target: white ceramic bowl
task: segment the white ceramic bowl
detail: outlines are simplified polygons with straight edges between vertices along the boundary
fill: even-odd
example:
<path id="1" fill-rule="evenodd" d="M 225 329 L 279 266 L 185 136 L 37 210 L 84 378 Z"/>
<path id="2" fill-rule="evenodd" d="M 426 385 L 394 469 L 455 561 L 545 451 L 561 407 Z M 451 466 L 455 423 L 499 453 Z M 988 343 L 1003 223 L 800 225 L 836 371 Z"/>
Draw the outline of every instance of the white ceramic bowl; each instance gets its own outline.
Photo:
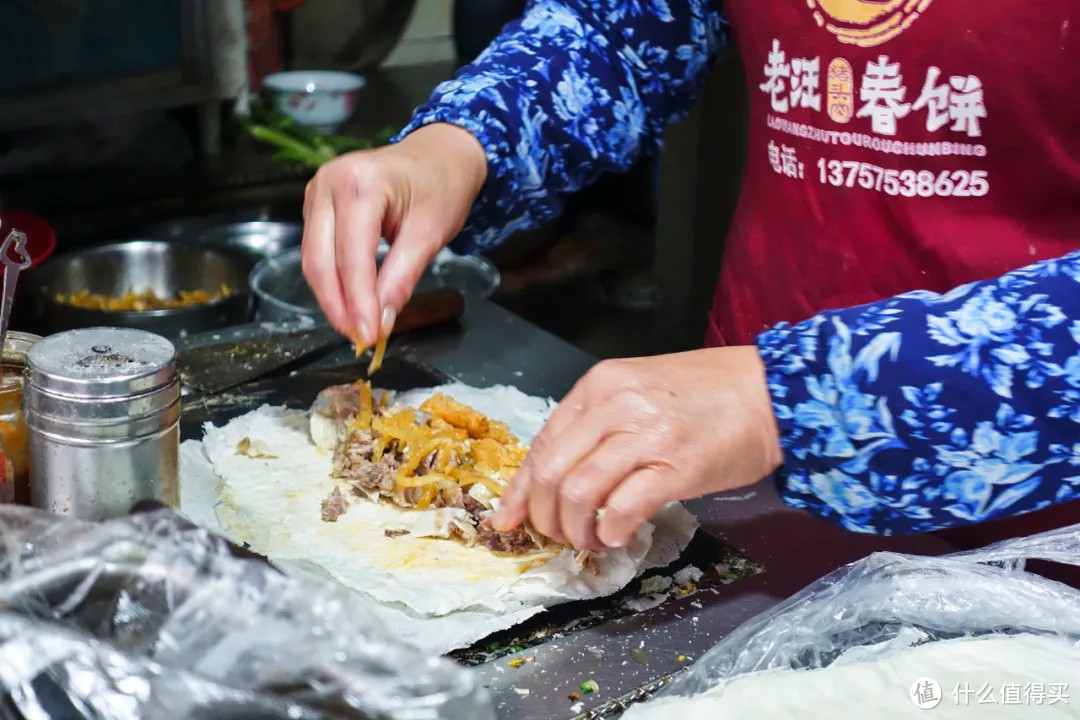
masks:
<path id="1" fill-rule="evenodd" d="M 264 78 L 263 85 L 277 109 L 290 117 L 300 125 L 322 131 L 333 132 L 352 115 L 356 106 L 358 93 L 366 84 L 366 78 L 351 73 L 332 71 L 292 71 L 272 74 Z"/>

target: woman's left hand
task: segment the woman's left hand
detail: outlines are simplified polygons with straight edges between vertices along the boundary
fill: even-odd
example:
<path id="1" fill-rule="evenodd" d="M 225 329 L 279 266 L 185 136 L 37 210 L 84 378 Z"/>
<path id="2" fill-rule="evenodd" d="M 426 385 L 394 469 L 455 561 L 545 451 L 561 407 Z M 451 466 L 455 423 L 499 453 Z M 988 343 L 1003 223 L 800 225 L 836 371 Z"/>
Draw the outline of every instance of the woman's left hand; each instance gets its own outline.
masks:
<path id="1" fill-rule="evenodd" d="M 602 362 L 585 375 L 559 405 L 538 437 L 504 497 L 492 524 L 501 531 L 516 527 L 528 518 L 537 531 L 581 550 L 624 547 L 639 527 L 669 502 L 754 484 L 781 466 L 782 455 L 763 366 L 755 346 L 709 349 L 655 357 Z"/>

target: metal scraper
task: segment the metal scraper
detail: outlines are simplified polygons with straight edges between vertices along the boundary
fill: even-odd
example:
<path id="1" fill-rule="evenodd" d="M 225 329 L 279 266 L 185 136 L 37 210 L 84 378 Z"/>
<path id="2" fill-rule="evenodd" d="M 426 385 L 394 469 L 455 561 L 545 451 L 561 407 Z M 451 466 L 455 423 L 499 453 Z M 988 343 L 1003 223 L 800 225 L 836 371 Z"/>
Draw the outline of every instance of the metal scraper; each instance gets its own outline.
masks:
<path id="1" fill-rule="evenodd" d="M 243 325 L 189 337 L 178 346 L 182 384 L 202 394 L 214 394 L 273 373 L 288 371 L 309 363 L 349 342 L 327 325 L 312 325 L 310 321 Z M 460 317 L 464 308 L 464 298 L 460 292 L 447 288 L 416 294 L 399 314 L 392 336 Z"/>
<path id="2" fill-rule="evenodd" d="M 195 344 L 179 350 L 182 384 L 201 393 L 214 394 L 277 371 L 283 371 L 300 364 L 323 352 L 340 346 L 347 341 L 332 328 L 325 326 L 283 332 L 265 331 L 258 324 L 227 329 L 215 334 L 221 337 L 221 341 L 210 344 Z"/>

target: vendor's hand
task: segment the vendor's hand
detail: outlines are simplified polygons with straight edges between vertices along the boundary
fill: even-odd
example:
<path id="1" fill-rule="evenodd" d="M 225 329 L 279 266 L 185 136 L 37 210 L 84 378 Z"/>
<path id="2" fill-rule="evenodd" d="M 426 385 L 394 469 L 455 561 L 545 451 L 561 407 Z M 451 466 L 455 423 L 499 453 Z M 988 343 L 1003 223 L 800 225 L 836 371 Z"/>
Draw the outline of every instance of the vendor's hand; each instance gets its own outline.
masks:
<path id="1" fill-rule="evenodd" d="M 322 166 L 305 189 L 302 270 L 328 320 L 339 331 L 364 347 L 373 345 L 408 300 L 428 263 L 460 230 L 487 175 L 486 157 L 481 145 L 468 131 L 446 124 L 432 124 L 414 132 L 393 146 L 346 154 Z M 377 275 L 376 255 L 381 236 L 393 245 Z"/>
<path id="2" fill-rule="evenodd" d="M 528 518 L 537 531 L 582 550 L 625 547 L 638 528 L 670 501 L 687 499 L 755 483 L 776 470 L 783 461 L 762 362 L 755 347 L 732 347 L 600 363 L 580 380 L 553 413 L 505 495 L 493 523 L 496 529 L 509 530 Z"/>

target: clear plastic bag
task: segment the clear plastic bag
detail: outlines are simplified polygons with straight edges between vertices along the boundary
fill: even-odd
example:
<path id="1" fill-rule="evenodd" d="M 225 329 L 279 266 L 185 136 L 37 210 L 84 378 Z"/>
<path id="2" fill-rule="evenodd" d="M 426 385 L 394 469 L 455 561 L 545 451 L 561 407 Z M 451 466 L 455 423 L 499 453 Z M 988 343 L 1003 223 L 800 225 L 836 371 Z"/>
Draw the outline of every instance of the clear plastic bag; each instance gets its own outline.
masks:
<path id="1" fill-rule="evenodd" d="M 877 658 L 927 642 L 1000 633 L 1050 635 L 1080 640 L 1080 591 L 1024 570 L 1025 561 L 1037 559 L 1080 566 L 1080 525 L 1028 537 L 1003 542 L 981 549 L 934 558 L 880 552 L 838 570 L 743 625 L 702 656 L 692 668 L 658 694 L 662 697 L 686 697 L 701 694 L 736 676 L 767 670 L 824 668 L 844 654 L 844 661 Z"/>
<path id="2" fill-rule="evenodd" d="M 25 508 L 0 507 L 0 688 L 10 700 L 0 704 L 0 718 L 288 718 L 292 720 L 343 718 L 422 720 L 485 720 L 495 718 L 490 699 L 469 671 L 445 659 L 424 655 L 399 644 L 365 618 L 347 591 L 284 576 L 262 561 L 234 557 L 235 548 L 163 510 L 96 524 L 58 518 Z"/>

